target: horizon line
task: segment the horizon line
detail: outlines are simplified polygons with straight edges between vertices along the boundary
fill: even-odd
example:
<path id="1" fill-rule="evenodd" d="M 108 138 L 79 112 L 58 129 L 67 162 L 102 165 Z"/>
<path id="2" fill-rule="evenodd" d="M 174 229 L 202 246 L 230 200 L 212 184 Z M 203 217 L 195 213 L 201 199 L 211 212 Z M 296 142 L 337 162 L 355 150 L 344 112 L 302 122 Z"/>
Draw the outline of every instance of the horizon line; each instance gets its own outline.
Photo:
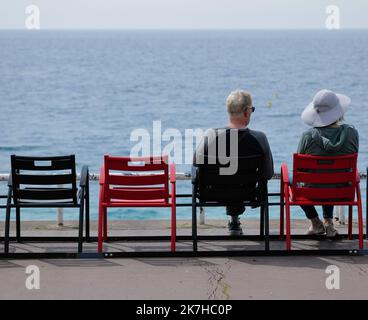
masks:
<path id="1" fill-rule="evenodd" d="M 318 27 L 312 27 L 304 28 L 300 27 L 294 28 L 266 28 L 251 28 L 215 27 L 204 28 L 200 27 L 199 28 L 177 27 L 169 28 L 165 27 L 143 28 L 134 27 L 130 28 L 120 27 L 115 28 L 111 27 L 65 27 L 59 28 L 55 27 L 49 27 L 37 29 L 28 29 L 24 27 L 20 28 L 0 28 L 0 31 L 324 31 L 330 31 L 337 32 L 335 31 L 354 30 L 368 30 L 368 27 L 356 28 L 358 27 L 346 27 L 338 29 L 330 29 Z"/>

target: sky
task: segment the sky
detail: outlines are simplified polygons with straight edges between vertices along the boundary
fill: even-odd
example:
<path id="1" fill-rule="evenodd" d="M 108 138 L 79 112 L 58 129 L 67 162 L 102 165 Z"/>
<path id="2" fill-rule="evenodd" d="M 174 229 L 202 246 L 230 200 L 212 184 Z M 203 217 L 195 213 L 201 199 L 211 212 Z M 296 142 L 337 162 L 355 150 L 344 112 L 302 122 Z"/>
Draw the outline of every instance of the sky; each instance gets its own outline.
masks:
<path id="1" fill-rule="evenodd" d="M 40 10 L 40 23 L 41 29 L 294 29 L 325 28 L 326 14 L 327 5 L 337 5 L 340 9 L 340 28 L 368 28 L 368 0 L 0 0 L 0 29 L 24 29 L 26 17 L 25 8 L 30 5 L 37 5 Z"/>

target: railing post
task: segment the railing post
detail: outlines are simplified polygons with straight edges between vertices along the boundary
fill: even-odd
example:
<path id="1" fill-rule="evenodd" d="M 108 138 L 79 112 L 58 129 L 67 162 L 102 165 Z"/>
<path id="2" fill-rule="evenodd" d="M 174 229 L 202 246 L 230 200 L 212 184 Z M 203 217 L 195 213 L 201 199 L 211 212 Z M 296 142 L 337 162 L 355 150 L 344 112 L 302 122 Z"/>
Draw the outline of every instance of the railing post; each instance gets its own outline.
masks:
<path id="1" fill-rule="evenodd" d="M 57 220 L 58 226 L 62 226 L 64 225 L 63 220 L 63 216 L 64 212 L 63 208 L 58 208 L 57 211 Z"/>
<path id="2" fill-rule="evenodd" d="M 335 216 L 337 217 L 340 224 L 345 225 L 346 221 L 345 216 L 345 207 L 343 206 L 336 206 L 335 211 Z"/>
<path id="3" fill-rule="evenodd" d="M 58 208 L 57 211 L 57 220 L 58 226 L 62 226 L 64 225 L 63 220 L 64 220 L 63 217 L 64 219 L 63 213 L 64 215 L 64 209 L 62 208 Z M 62 185 L 58 185 L 58 188 L 62 188 L 63 187 Z"/>
<path id="4" fill-rule="evenodd" d="M 200 225 L 204 225 L 205 223 L 205 209 L 202 207 L 200 207 Z"/>

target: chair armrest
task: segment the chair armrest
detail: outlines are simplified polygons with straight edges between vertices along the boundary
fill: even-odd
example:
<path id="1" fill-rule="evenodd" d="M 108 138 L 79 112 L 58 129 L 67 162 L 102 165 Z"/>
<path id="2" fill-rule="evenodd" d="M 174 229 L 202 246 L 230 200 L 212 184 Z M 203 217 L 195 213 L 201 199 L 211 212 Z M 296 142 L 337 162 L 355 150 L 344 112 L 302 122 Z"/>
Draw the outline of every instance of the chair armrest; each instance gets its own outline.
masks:
<path id="1" fill-rule="evenodd" d="M 172 163 L 170 166 L 170 182 L 172 183 L 176 183 L 176 167 L 175 163 Z"/>
<path id="2" fill-rule="evenodd" d="M 82 168 L 80 180 L 80 187 L 86 187 L 89 177 L 89 171 L 88 166 L 84 165 Z"/>
<path id="3" fill-rule="evenodd" d="M 289 184 L 290 180 L 289 182 L 288 168 L 286 163 L 283 163 L 281 167 L 281 178 L 284 183 L 285 184 Z"/>
<path id="4" fill-rule="evenodd" d="M 192 166 L 191 171 L 192 184 L 198 183 L 197 182 L 198 178 L 198 174 L 199 168 L 195 166 Z"/>
<path id="5" fill-rule="evenodd" d="M 100 177 L 99 184 L 102 185 L 105 183 L 105 170 L 103 165 L 100 170 Z"/>

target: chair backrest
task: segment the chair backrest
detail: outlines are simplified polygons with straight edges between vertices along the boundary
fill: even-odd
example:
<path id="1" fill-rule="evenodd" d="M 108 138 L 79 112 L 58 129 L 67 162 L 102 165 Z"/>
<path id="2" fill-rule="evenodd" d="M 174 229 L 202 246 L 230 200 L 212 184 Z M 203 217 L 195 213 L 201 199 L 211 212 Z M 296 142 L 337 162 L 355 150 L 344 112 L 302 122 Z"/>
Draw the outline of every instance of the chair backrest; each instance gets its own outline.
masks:
<path id="1" fill-rule="evenodd" d="M 324 156 L 317 156 L 298 154 L 294 154 L 292 190 L 292 195 L 294 202 L 301 198 L 306 198 L 310 200 L 331 202 L 336 201 L 354 201 L 355 195 L 356 180 L 357 174 L 357 154 L 330 157 Z"/>
<path id="2" fill-rule="evenodd" d="M 77 195 L 76 176 L 75 159 L 75 155 L 54 157 L 28 157 L 13 155 L 11 157 L 11 169 L 14 203 L 25 202 L 29 203 L 48 202 L 58 202 L 77 203 Z"/>
<path id="3" fill-rule="evenodd" d="M 125 157 L 112 157 L 105 154 L 104 161 L 105 186 L 104 193 L 105 201 L 110 202 L 116 200 L 121 200 L 135 203 L 141 201 L 158 201 L 169 202 L 169 175 L 168 156 L 162 156 L 140 157 L 135 158 Z"/>
<path id="4" fill-rule="evenodd" d="M 264 190 L 262 189 L 267 183 L 265 179 L 262 179 L 262 171 L 263 155 L 255 155 L 251 156 L 238 157 L 236 160 L 238 165 L 236 173 L 231 175 L 223 174 L 220 173 L 221 168 L 225 168 L 229 167 L 229 164 L 225 165 L 218 161 L 216 164 L 209 164 L 208 160 L 208 156 L 204 156 L 204 164 L 197 165 L 198 169 L 198 192 L 197 197 L 203 202 L 211 202 L 211 201 L 227 203 L 260 200 L 260 196 Z"/>

